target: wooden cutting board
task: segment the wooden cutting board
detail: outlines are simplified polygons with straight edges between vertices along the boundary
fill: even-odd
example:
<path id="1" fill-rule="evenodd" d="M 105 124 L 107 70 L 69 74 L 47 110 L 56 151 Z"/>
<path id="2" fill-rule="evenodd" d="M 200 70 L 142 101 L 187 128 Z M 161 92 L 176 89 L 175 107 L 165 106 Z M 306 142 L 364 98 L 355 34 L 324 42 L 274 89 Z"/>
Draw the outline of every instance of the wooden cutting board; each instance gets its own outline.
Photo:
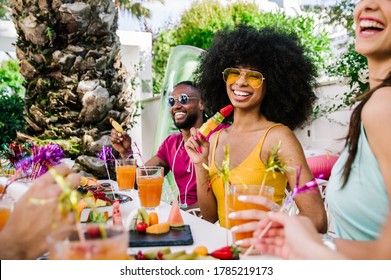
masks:
<path id="1" fill-rule="evenodd" d="M 175 230 L 171 229 L 168 233 L 162 234 L 154 234 L 140 233 L 134 230 L 129 230 L 129 247 L 144 247 L 167 246 L 172 246 L 191 245 L 194 243 L 190 227 L 189 225 L 185 225 L 184 229 L 179 229 Z"/>

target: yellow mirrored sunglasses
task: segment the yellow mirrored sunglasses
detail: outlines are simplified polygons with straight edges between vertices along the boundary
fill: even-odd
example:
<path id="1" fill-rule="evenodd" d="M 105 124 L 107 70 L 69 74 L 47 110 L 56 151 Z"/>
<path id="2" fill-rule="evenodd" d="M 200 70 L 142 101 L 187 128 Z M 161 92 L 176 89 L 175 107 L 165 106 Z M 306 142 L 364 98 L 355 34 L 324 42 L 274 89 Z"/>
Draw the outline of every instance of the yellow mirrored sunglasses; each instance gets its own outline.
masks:
<path id="1" fill-rule="evenodd" d="M 264 78 L 261 72 L 250 70 L 243 70 L 236 68 L 227 68 L 222 72 L 224 81 L 228 83 L 228 84 L 232 84 L 236 82 L 241 76 L 243 74 L 245 75 L 245 79 L 248 84 L 249 85 L 254 88 L 258 88 L 262 85 Z"/>

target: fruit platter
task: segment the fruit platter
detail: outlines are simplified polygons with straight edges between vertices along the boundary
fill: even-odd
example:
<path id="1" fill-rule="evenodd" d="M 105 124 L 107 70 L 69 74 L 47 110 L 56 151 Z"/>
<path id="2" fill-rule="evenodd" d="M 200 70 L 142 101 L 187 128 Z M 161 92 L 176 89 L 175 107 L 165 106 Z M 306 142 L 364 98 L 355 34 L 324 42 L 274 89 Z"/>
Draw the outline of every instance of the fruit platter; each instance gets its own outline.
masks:
<path id="1" fill-rule="evenodd" d="M 119 200 L 120 204 L 124 204 L 133 201 L 131 197 L 124 194 L 117 193 L 112 191 L 111 185 L 108 183 L 99 183 L 95 178 L 87 177 L 82 177 L 80 185 L 77 189 L 82 196 L 78 204 L 78 214 L 81 222 L 86 222 L 91 218 L 92 208 L 96 212 L 105 214 L 107 219 L 112 216 L 113 210 L 113 206 L 114 200 Z"/>
<path id="2" fill-rule="evenodd" d="M 129 247 L 142 247 L 167 246 L 192 245 L 194 242 L 190 226 L 184 224 L 182 216 L 180 212 L 178 203 L 174 202 L 171 206 L 170 212 L 167 220 L 163 221 L 159 221 L 159 217 L 157 213 L 152 211 L 148 213 L 143 207 L 134 210 L 128 217 L 127 223 L 129 231 Z"/>

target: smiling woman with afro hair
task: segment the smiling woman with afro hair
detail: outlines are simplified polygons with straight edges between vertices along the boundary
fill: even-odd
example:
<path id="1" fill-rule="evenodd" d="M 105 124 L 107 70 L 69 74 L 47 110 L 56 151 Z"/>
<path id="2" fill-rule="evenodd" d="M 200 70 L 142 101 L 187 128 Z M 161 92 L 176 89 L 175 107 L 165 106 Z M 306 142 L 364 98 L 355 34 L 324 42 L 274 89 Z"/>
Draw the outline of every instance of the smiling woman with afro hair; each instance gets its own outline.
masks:
<path id="1" fill-rule="evenodd" d="M 232 124 L 219 132 L 212 134 L 209 142 L 202 138 L 196 137 L 199 130 L 192 128 L 192 136 L 184 145 L 195 167 L 196 172 L 198 201 L 204 219 L 213 222 L 219 221 L 222 226 L 229 227 L 226 208 L 223 181 L 218 171 L 224 159 L 226 146 L 230 147 L 230 168 L 229 180 L 230 184 L 262 184 L 265 177 L 265 185 L 274 186 L 274 200 L 265 200 L 257 196 L 251 198 L 252 203 L 261 204 L 269 209 L 273 209 L 283 201 L 287 184 L 293 188 L 297 184 L 301 186 L 314 179 L 306 161 L 303 150 L 292 130 L 304 124 L 312 112 L 312 106 L 316 98 L 314 92 L 316 73 L 314 66 L 304 53 L 304 49 L 299 43 L 297 37 L 272 28 L 266 28 L 259 30 L 249 26 L 240 25 L 232 29 L 226 28 L 216 33 L 209 49 L 202 54 L 195 76 L 196 85 L 200 90 L 207 114 L 212 115 L 228 104 L 232 104 L 234 109 L 231 119 Z M 316 226 L 319 232 L 324 232 L 328 229 L 324 205 L 317 187 L 313 192 L 304 193 L 294 198 L 300 215 L 308 216 Z M 284 163 L 294 168 L 290 171 L 269 173 L 266 164 L 270 155 L 270 151 L 279 145 L 278 157 Z M 233 213 L 236 219 L 251 220 L 264 218 L 265 212 L 260 210 L 249 210 Z M 236 226 L 231 230 L 251 232 L 256 228 L 257 222 L 250 222 L 243 225 Z M 301 168 L 300 181 L 296 183 L 296 166 Z M 237 243 L 249 244 L 249 238 Z M 204 169 L 203 164 L 209 165 L 209 170 Z"/>
<path id="2" fill-rule="evenodd" d="M 196 73 L 196 82 L 206 106 L 206 114 L 212 115 L 230 102 L 226 92 L 226 84 L 222 78 L 222 71 L 228 67 L 239 66 L 250 66 L 260 71 L 265 78 L 266 94 L 260 108 L 261 112 L 268 120 L 284 124 L 293 130 L 303 125 L 311 115 L 313 106 L 316 99 L 314 91 L 316 72 L 312 62 L 304 54 L 304 50 L 299 43 L 297 37 L 293 34 L 287 34 L 282 31 L 278 31 L 272 28 L 266 28 L 259 30 L 249 26 L 239 25 L 236 30 L 225 29 L 217 33 L 213 39 L 212 45 L 203 55 Z"/>

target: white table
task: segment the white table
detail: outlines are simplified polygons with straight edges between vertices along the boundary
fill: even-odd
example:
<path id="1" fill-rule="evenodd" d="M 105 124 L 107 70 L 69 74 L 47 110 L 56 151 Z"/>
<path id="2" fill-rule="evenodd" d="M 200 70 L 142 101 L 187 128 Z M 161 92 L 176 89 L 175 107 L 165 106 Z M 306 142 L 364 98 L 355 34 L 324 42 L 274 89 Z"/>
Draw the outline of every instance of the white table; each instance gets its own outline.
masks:
<path id="1" fill-rule="evenodd" d="M 171 251 L 174 252 L 182 250 L 186 250 L 187 253 L 191 253 L 196 246 L 206 246 L 209 252 L 211 252 L 232 243 L 232 235 L 230 231 L 220 226 L 206 221 L 196 216 L 180 210 L 185 224 L 190 225 L 191 230 L 194 242 L 192 245 L 180 246 L 171 246 Z M 133 215 L 132 214 L 140 207 L 140 203 L 137 191 L 136 190 L 126 191 L 118 191 L 118 187 L 116 181 L 100 180 L 100 182 L 109 182 L 113 185 L 116 192 L 130 196 L 133 201 L 126 203 L 120 205 L 120 211 L 122 215 L 123 222 L 125 227 L 129 227 L 130 221 Z M 28 184 L 24 183 L 13 183 L 7 191 L 17 200 L 28 188 Z M 171 207 L 168 203 L 162 201 L 157 211 L 159 218 L 159 222 L 163 222 L 167 220 Z M 127 249 L 129 254 L 137 254 L 138 251 L 144 251 L 160 247 L 132 247 Z M 259 256 L 249 257 L 250 259 L 254 258 L 259 259 L 276 259 L 273 257 L 265 255 L 263 256 Z M 0 178 L 2 182 L 6 182 L 6 178 Z M 88 211 L 84 214 L 88 215 Z M 160 248 L 167 247 L 168 246 L 164 246 Z"/>

